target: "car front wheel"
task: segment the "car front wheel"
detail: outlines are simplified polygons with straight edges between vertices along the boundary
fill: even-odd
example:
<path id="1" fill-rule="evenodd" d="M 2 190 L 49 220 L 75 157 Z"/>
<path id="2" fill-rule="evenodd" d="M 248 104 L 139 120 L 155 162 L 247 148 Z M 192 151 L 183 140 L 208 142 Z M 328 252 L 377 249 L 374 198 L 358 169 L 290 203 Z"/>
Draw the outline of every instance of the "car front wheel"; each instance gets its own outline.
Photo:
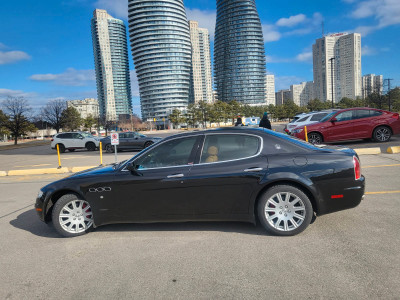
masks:
<path id="1" fill-rule="evenodd" d="M 95 151 L 96 149 L 96 145 L 92 142 L 90 142 L 86 144 L 86 149 L 89 151 Z"/>
<path id="2" fill-rule="evenodd" d="M 107 144 L 105 148 L 105 149 L 107 153 L 111 153 L 114 152 L 114 148 L 113 145 L 109 144 Z"/>
<path id="3" fill-rule="evenodd" d="M 275 235 L 284 236 L 290 236 L 298 234 L 307 228 L 311 221 L 313 216 L 313 209 L 310 201 L 306 194 L 294 186 L 288 185 L 277 185 L 265 191 L 258 203 L 258 216 L 261 223 L 266 230 L 268 232 Z"/>
<path id="4" fill-rule="evenodd" d="M 308 139 L 309 143 L 314 144 L 321 144 L 323 142 L 323 138 L 322 135 L 316 132 L 312 132 L 308 134 Z"/>
<path id="5" fill-rule="evenodd" d="M 91 208 L 90 204 L 86 201 L 78 198 L 75 194 L 66 194 L 59 199 L 56 203 L 53 209 L 52 214 L 52 221 L 55 228 L 60 234 L 66 237 L 72 237 L 81 235 L 85 234 L 91 230 L 93 226 L 93 217 Z"/>
<path id="6" fill-rule="evenodd" d="M 144 148 L 146 148 L 152 145 L 154 143 L 150 141 L 148 141 L 144 144 Z"/>
<path id="7" fill-rule="evenodd" d="M 390 140 L 391 136 L 391 131 L 388 127 L 384 126 L 380 126 L 376 128 L 373 133 L 373 137 L 374 141 L 379 142 L 386 142 Z"/>

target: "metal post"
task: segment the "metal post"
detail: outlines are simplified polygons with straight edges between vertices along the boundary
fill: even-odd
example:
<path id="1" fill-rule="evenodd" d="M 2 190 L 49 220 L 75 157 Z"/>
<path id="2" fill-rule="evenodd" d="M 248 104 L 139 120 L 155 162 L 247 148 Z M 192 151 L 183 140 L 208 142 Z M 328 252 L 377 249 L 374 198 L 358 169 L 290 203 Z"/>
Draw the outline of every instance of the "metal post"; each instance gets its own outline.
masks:
<path id="1" fill-rule="evenodd" d="M 59 144 L 56 145 L 57 149 L 58 159 L 58 165 L 59 163 L 58 169 L 62 168 L 61 167 L 61 161 L 60 157 Z"/>
<path id="2" fill-rule="evenodd" d="M 329 59 L 331 63 L 331 85 L 332 101 L 332 108 L 334 108 L 334 86 L 333 82 L 334 78 L 333 69 L 333 61 L 336 59 L 333 57 L 330 59 Z"/>
<path id="3" fill-rule="evenodd" d="M 100 157 L 100 165 L 103 165 L 102 148 L 102 142 L 99 143 Z"/>
<path id="4" fill-rule="evenodd" d="M 305 139 L 307 143 L 308 141 L 308 135 L 307 130 L 307 126 L 304 126 L 305 135 Z"/>
<path id="5" fill-rule="evenodd" d="M 118 161 L 117 156 L 117 145 L 114 145 L 115 151 L 115 163 L 119 162 Z"/>

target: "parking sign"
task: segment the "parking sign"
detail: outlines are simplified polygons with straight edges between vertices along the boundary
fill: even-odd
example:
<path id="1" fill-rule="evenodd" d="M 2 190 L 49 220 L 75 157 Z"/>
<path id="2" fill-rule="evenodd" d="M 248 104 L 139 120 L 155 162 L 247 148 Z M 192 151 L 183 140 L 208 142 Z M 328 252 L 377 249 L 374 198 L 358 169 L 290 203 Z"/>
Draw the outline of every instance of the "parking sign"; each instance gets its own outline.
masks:
<path id="1" fill-rule="evenodd" d="M 112 133 L 111 136 L 111 144 L 114 145 L 119 145 L 119 134 L 117 133 Z"/>

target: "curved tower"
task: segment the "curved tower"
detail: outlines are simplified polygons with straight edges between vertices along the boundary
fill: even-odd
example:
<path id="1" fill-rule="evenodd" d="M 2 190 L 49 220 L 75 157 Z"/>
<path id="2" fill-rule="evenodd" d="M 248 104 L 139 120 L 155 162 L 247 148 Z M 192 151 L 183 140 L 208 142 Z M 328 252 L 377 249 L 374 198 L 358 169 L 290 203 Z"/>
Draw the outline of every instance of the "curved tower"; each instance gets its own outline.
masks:
<path id="1" fill-rule="evenodd" d="M 191 62 L 191 46 L 189 28 L 184 7 L 183 0 L 129 0 L 128 6 L 130 39 L 133 58 L 138 79 L 142 114 L 142 119 L 160 120 L 170 114 L 173 109 L 184 109 L 188 106 Z"/>
<path id="2" fill-rule="evenodd" d="M 265 75 L 266 75 L 264 42 L 263 37 L 261 23 L 256 9 L 255 0 L 217 0 L 217 15 L 215 35 L 214 56 L 214 62 L 215 82 L 219 101 L 228 101 L 235 100 L 244 104 L 265 104 Z"/>

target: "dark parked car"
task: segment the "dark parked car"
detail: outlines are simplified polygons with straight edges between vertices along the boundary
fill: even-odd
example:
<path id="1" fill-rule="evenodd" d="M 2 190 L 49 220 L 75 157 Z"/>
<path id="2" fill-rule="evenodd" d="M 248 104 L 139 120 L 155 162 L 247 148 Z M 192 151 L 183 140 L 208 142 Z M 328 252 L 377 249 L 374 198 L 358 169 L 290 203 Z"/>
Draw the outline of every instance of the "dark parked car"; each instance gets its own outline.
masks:
<path id="1" fill-rule="evenodd" d="M 327 142 L 362 139 L 372 139 L 377 142 L 384 142 L 389 141 L 392 135 L 400 133 L 400 121 L 398 113 L 391 112 L 377 109 L 367 108 L 351 108 L 334 111 L 325 117 L 318 123 L 307 126 L 308 139 L 310 143 L 319 144 L 323 142 Z M 304 127 L 297 127 L 292 132 L 293 135 L 301 139 L 305 139 Z"/>
<path id="2" fill-rule="evenodd" d="M 61 235 L 68 236 L 81 235 L 98 226 L 111 223 L 148 222 L 206 221 L 226 220 L 256 223 L 257 217 L 268 232 L 278 235 L 293 235 L 302 232 L 310 223 L 314 215 L 321 215 L 358 206 L 364 194 L 365 180 L 361 173 L 359 158 L 352 149 L 318 147 L 270 130 L 240 127 L 235 128 L 190 132 L 169 137 L 139 153 L 129 160 L 116 164 L 87 170 L 43 187 L 37 197 L 35 207 L 41 220 L 45 222 L 53 222 L 55 228 Z"/>
<path id="3" fill-rule="evenodd" d="M 163 139 L 159 137 L 149 137 L 145 135 L 141 134 L 137 132 L 124 132 L 119 134 L 119 145 L 117 145 L 117 151 L 126 150 L 141 150 L 148 147 L 153 144 Z M 103 149 L 110 153 L 114 151 L 114 147 L 111 143 L 111 139 L 109 135 L 108 137 L 101 139 Z"/>

